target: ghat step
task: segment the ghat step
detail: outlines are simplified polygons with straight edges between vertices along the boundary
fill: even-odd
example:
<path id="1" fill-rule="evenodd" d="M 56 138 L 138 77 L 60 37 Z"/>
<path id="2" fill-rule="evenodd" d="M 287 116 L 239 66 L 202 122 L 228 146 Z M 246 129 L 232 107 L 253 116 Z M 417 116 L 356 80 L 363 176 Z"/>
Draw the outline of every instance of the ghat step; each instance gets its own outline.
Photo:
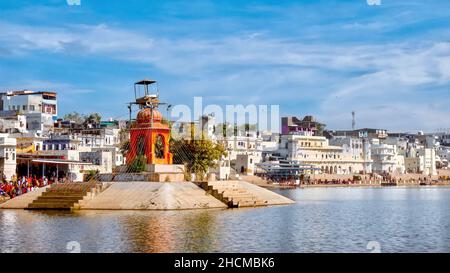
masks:
<path id="1" fill-rule="evenodd" d="M 216 198 L 226 204 L 231 208 L 245 207 L 268 206 L 268 201 L 259 198 L 243 187 L 235 182 L 221 181 L 219 182 L 201 182 L 200 186 Z"/>
<path id="2" fill-rule="evenodd" d="M 93 182 L 86 182 L 84 183 L 72 183 L 54 184 L 44 192 L 36 199 L 28 205 L 27 209 L 32 210 L 69 210 L 73 208 L 77 203 L 90 193 L 95 191 L 100 192 L 102 191 L 102 184 Z"/>

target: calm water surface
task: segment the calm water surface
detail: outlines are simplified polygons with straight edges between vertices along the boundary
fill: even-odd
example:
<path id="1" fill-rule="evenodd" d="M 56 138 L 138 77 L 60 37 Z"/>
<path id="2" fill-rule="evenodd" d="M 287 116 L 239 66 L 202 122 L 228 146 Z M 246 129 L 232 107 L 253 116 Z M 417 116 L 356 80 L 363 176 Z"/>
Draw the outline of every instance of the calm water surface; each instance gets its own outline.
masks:
<path id="1" fill-rule="evenodd" d="M 366 248 L 369 241 L 378 241 L 382 252 L 450 252 L 450 188 L 320 188 L 285 190 L 276 191 L 296 201 L 296 205 L 248 209 L 219 210 L 171 211 L 85 211 L 72 213 L 56 212 L 37 212 L 17 210 L 0 210 L 0 252 L 67 252 L 67 243 L 73 241 L 79 242 L 82 252 L 370 252 Z"/>

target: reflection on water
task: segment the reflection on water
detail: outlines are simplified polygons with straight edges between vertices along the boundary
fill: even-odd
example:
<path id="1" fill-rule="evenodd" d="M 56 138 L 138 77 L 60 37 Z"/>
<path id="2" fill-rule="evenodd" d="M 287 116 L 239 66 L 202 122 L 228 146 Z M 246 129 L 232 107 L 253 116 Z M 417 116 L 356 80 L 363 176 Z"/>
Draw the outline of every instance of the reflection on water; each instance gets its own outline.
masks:
<path id="1" fill-rule="evenodd" d="M 282 190 L 277 192 L 297 201 L 296 205 L 249 209 L 217 210 L 168 211 L 99 211 L 61 212 L 40 212 L 16 210 L 0 210 L 0 252 L 66 252 L 66 244 L 72 240 L 80 243 L 82 252 L 369 252 L 366 248 L 368 242 L 375 241 L 380 242 L 382 252 L 450 252 L 450 188 L 427 188 L 321 188 Z"/>

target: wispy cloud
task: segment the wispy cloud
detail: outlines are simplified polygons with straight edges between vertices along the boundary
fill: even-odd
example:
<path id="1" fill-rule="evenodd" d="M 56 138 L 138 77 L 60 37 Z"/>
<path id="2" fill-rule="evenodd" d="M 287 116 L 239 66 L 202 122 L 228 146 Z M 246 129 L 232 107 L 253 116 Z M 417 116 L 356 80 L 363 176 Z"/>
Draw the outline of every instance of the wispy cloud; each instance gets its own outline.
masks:
<path id="1" fill-rule="evenodd" d="M 246 12 L 269 12 L 284 19 L 270 21 L 272 28 L 258 27 L 253 20 L 250 28 L 216 34 L 212 26 L 206 35 L 173 35 L 157 31 L 158 22 L 136 29 L 109 23 L 61 23 L 56 26 L 0 22 L 0 58 L 7 60 L 23 60 L 32 57 L 42 61 L 38 54 L 50 54 L 56 58 L 65 58 L 76 63 L 82 60 L 94 60 L 110 72 L 111 83 L 103 85 L 90 81 L 94 88 L 86 88 L 81 78 L 69 82 L 80 96 L 84 90 L 108 91 L 120 94 L 124 88 L 116 86 L 119 81 L 123 87 L 142 76 L 152 74 L 158 76 L 169 100 L 180 103 L 195 95 L 202 95 L 212 103 L 250 103 L 281 104 L 281 111 L 300 115 L 313 114 L 317 115 L 332 128 L 348 127 L 351 109 L 357 111 L 358 125 L 366 127 L 380 127 L 399 130 L 432 130 L 439 127 L 450 127 L 449 93 L 450 73 L 450 52 L 449 33 L 435 26 L 419 35 L 411 35 L 398 39 L 387 34 L 398 32 L 402 27 L 420 24 L 431 18 L 429 12 L 422 5 L 414 10 L 422 8 L 424 15 L 409 19 L 403 12 L 389 17 L 394 11 L 404 7 L 388 6 L 385 13 L 364 12 L 367 17 L 361 16 L 352 20 L 344 20 L 337 15 L 321 21 L 322 16 L 319 11 L 331 8 L 320 4 L 305 7 L 301 6 L 280 7 L 248 5 Z M 119 103 L 129 98 L 118 96 L 104 98 L 106 103 Z M 198 19 L 183 19 L 171 27 L 187 28 L 185 24 Z M 287 26 L 300 16 L 299 27 Z M 202 24 L 217 23 L 216 19 L 203 19 Z M 290 29 L 283 36 L 273 30 Z M 137 71 L 125 72 L 127 67 L 137 67 Z M 448 16 L 442 9 L 437 16 Z M 421 40 L 425 33 L 433 38 Z M 206 5 L 214 13 L 215 5 Z M 220 14 L 228 24 L 230 19 Z M 49 83 L 54 80 L 48 77 L 44 80 Z M 248 22 L 249 18 L 236 18 Z M 59 86 L 63 90 L 70 90 L 65 86 Z M 110 108 L 108 114 L 114 115 Z M 288 109 L 282 107 L 289 104 Z"/>

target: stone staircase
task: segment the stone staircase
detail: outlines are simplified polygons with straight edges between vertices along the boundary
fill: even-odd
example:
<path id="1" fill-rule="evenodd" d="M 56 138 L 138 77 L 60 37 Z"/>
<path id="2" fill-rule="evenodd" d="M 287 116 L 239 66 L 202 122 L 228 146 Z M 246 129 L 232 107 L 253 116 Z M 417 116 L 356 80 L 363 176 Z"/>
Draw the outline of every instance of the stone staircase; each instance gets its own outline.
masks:
<path id="1" fill-rule="evenodd" d="M 52 185 L 36 199 L 31 202 L 26 209 L 33 210 L 71 210 L 80 201 L 84 198 L 89 195 L 96 194 L 104 190 L 103 184 L 94 182 L 88 182 L 84 183 L 68 183 L 54 184 Z"/>
<path id="2" fill-rule="evenodd" d="M 200 187 L 219 200 L 228 205 L 229 208 L 249 207 L 264 206 L 268 206 L 268 201 L 260 199 L 244 188 L 245 187 L 240 186 L 239 182 L 233 181 L 215 181 L 211 182 L 200 182 Z"/>

